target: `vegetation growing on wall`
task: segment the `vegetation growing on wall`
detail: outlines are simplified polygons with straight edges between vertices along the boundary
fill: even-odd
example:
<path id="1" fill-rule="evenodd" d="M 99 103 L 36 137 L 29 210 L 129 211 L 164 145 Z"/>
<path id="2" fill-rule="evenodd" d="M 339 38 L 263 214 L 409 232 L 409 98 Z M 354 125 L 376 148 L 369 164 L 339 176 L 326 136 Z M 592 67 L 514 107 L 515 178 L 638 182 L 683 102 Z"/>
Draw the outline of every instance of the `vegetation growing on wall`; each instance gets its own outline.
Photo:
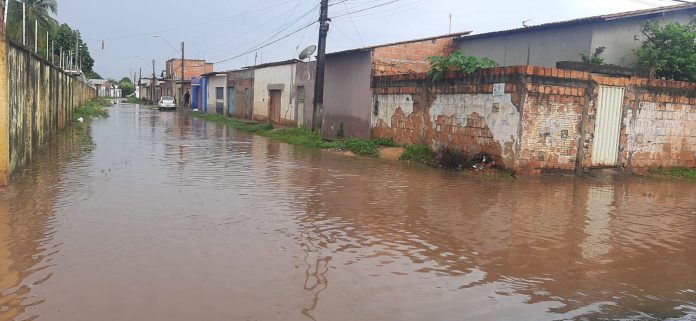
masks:
<path id="1" fill-rule="evenodd" d="M 605 62 L 604 59 L 600 56 L 605 52 L 606 48 L 606 47 L 602 46 L 595 49 L 595 52 L 590 55 L 589 55 L 585 53 L 580 53 L 581 58 L 583 63 L 592 64 L 602 65 L 606 63 Z"/>
<path id="2" fill-rule="evenodd" d="M 491 59 L 486 57 L 477 57 L 463 54 L 461 51 L 457 51 L 448 56 L 433 56 L 429 57 L 431 68 L 429 74 L 431 78 L 436 81 L 441 79 L 445 72 L 452 70 L 462 71 L 466 73 L 471 73 L 484 68 L 496 67 L 500 65 Z"/>
<path id="3" fill-rule="evenodd" d="M 674 80 L 691 81 L 696 81 L 696 22 L 693 21 L 686 25 L 681 24 L 677 22 L 672 22 L 662 25 L 655 21 L 651 21 L 644 26 L 642 32 L 646 38 L 641 47 L 635 50 L 637 57 L 637 66 L 640 68 L 654 70 L 657 77 Z"/>

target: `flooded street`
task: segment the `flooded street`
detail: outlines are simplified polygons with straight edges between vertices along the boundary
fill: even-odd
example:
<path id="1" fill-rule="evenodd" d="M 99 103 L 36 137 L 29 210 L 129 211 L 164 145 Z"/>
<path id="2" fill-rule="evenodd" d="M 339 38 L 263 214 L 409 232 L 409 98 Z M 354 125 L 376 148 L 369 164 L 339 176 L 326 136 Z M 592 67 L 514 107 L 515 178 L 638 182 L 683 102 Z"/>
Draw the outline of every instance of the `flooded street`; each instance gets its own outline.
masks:
<path id="1" fill-rule="evenodd" d="M 378 160 L 346 157 L 335 153 L 281 144 L 193 118 L 184 113 L 163 112 L 122 104 L 111 109 L 111 117 L 63 132 L 33 165 L 18 174 L 12 187 L 0 190 L 0 320 L 389 320 L 696 320 L 696 182 L 629 177 L 606 180 L 565 177 L 527 177 L 512 181 L 469 177 Z"/>

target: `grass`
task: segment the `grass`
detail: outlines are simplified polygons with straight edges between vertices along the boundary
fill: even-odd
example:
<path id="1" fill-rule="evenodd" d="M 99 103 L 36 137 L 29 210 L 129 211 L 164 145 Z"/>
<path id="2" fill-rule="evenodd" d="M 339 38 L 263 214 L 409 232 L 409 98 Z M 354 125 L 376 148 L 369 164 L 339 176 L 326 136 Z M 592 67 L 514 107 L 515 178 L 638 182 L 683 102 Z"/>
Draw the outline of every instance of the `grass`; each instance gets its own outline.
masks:
<path id="1" fill-rule="evenodd" d="M 419 163 L 431 167 L 437 168 L 439 166 L 437 158 L 437 154 L 431 149 L 427 146 L 423 145 L 410 145 L 412 146 L 407 146 L 405 151 L 400 158 L 401 161 Z"/>
<path id="2" fill-rule="evenodd" d="M 127 99 L 127 103 L 134 104 L 144 105 L 148 103 L 144 100 L 139 98 L 133 97 L 128 97 Z"/>
<path id="3" fill-rule="evenodd" d="M 108 108 L 106 108 L 112 104 L 108 100 L 102 97 L 97 97 L 87 102 L 85 106 L 78 108 L 74 110 L 73 119 L 76 120 L 81 117 L 86 120 L 88 120 L 97 117 L 108 117 L 109 115 Z"/>
<path id="4" fill-rule="evenodd" d="M 667 169 L 661 167 L 659 168 L 654 168 L 650 169 L 649 174 L 656 176 L 665 176 L 681 178 L 692 180 L 696 180 L 696 169 L 687 168 L 679 167 L 675 167 Z"/>
<path id="5" fill-rule="evenodd" d="M 337 141 L 328 141 L 324 139 L 317 133 L 312 131 L 304 126 L 293 128 L 275 129 L 271 123 L 251 124 L 219 115 L 210 115 L 197 112 L 193 112 L 192 116 L 208 121 L 223 124 L 241 131 L 257 134 L 266 137 L 285 143 L 315 148 L 328 149 L 334 149 L 344 151 L 349 151 L 357 155 L 376 158 L 380 157 L 379 150 L 380 146 L 395 146 L 393 140 L 384 140 L 362 139 L 351 137 Z"/>

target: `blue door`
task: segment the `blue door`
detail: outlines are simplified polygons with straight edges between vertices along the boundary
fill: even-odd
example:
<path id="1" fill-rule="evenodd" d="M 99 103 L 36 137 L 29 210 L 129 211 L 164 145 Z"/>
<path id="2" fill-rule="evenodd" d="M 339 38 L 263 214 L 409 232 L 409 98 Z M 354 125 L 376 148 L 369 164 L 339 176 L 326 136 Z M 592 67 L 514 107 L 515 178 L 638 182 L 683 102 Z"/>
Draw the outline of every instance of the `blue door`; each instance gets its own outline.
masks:
<path id="1" fill-rule="evenodd" d="M 232 87 L 228 87 L 228 116 L 235 116 L 235 108 L 236 110 L 235 103 L 235 96 L 236 92 L 234 86 L 230 86 Z"/>
<path id="2" fill-rule="evenodd" d="M 201 79 L 201 86 L 202 106 L 201 105 L 199 109 L 202 113 L 203 112 L 207 113 L 208 107 L 208 81 L 207 77 Z"/>

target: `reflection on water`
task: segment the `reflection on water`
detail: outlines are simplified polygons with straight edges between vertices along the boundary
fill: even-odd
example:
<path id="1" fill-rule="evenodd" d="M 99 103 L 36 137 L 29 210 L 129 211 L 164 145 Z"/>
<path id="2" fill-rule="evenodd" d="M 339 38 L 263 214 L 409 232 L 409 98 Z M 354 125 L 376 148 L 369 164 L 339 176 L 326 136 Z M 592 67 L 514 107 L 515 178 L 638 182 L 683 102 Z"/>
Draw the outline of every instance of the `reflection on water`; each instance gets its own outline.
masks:
<path id="1" fill-rule="evenodd" d="M 355 158 L 280 144 L 191 118 L 181 113 L 162 113 L 123 104 L 113 109 L 110 119 L 94 121 L 89 132 L 68 131 L 33 166 L 19 175 L 15 184 L 0 194 L 0 320 L 550 320 L 573 319 L 687 320 L 696 318 L 696 183 L 624 177 L 610 182 L 586 179 L 544 177 L 505 181 L 475 179 L 370 159 Z M 96 150 L 84 150 L 85 134 L 96 142 Z"/>

